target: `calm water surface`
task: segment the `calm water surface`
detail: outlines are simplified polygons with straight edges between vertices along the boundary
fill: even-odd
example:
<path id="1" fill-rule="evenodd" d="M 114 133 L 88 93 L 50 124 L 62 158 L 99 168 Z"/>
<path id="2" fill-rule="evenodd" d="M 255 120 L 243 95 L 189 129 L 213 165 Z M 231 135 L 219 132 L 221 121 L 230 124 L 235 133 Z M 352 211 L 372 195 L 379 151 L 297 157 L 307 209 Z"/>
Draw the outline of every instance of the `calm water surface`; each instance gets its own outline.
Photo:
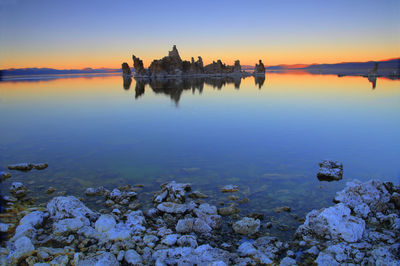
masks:
<path id="1" fill-rule="evenodd" d="M 290 233 L 298 223 L 291 214 L 302 217 L 312 209 L 329 206 L 336 191 L 343 188 L 349 179 L 367 180 L 375 178 L 399 183 L 400 165 L 400 82 L 378 77 L 376 88 L 364 77 L 339 77 L 331 75 L 285 74 L 267 74 L 264 84 L 256 84 L 253 76 L 236 82 L 223 82 L 214 80 L 159 83 L 150 85 L 133 81 L 124 85 L 121 76 L 87 77 L 7 81 L 0 82 L 0 170 L 5 170 L 8 164 L 23 162 L 48 162 L 50 167 L 43 171 L 13 172 L 13 177 L 2 185 L 5 193 L 11 182 L 22 181 L 41 202 L 50 198 L 44 192 L 50 185 L 69 194 L 82 195 L 86 187 L 103 185 L 112 188 L 120 185 L 140 183 L 146 185 L 138 198 L 148 199 L 161 183 L 171 180 L 192 183 L 193 188 L 209 195 L 208 203 L 230 202 L 226 195 L 219 192 L 218 187 L 228 184 L 240 185 L 239 198 L 248 198 L 249 202 L 240 205 L 243 214 L 250 212 L 263 212 L 267 220 L 288 225 Z M 344 178 L 337 182 L 319 182 L 316 177 L 318 162 L 326 158 L 338 160 L 344 163 Z M 275 214 L 273 208 L 286 205 L 292 207 L 292 213 Z"/>

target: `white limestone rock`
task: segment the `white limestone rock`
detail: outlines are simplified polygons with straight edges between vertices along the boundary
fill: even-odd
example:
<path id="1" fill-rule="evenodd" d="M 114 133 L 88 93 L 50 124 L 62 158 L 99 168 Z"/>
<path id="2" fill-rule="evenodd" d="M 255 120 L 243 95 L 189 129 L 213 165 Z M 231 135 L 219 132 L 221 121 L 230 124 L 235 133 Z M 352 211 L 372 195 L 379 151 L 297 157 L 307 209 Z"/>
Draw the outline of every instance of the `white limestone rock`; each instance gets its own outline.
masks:
<path id="1" fill-rule="evenodd" d="M 240 234 L 247 235 L 252 235 L 258 232 L 260 228 L 260 220 L 247 217 L 244 217 L 244 218 L 234 223 L 232 227 L 235 232 Z"/>
<path id="2" fill-rule="evenodd" d="M 114 217 L 108 214 L 104 214 L 99 217 L 95 224 L 95 229 L 99 232 L 106 232 L 115 227 L 116 223 Z"/>
<path id="3" fill-rule="evenodd" d="M 21 236 L 13 243 L 10 249 L 9 255 L 8 255 L 7 259 L 10 264 L 11 265 L 15 265 L 23 259 L 33 254 L 35 249 L 34 246 L 29 238 L 25 236 Z"/>
<path id="4" fill-rule="evenodd" d="M 186 204 L 182 204 L 171 202 L 162 202 L 164 203 L 160 203 L 157 207 L 157 209 L 163 212 L 174 214 L 178 214 L 185 213 L 188 209 L 187 205 Z"/>
<path id="5" fill-rule="evenodd" d="M 99 253 L 86 255 L 83 259 L 79 259 L 77 264 L 75 265 L 80 266 L 115 266 L 119 265 L 118 261 L 114 255 L 108 252 L 101 252 Z"/>
<path id="6" fill-rule="evenodd" d="M 142 263 L 142 258 L 135 250 L 131 249 L 125 252 L 124 259 L 129 265 L 138 265 Z"/>
<path id="7" fill-rule="evenodd" d="M 343 240 L 347 242 L 356 242 L 361 239 L 365 228 L 365 221 L 359 218 L 351 215 L 351 210 L 343 204 L 337 204 L 334 206 L 319 210 L 314 210 L 307 214 L 305 223 L 297 229 L 296 234 L 306 240 L 311 240 L 318 238 L 326 239 L 326 238 Z"/>
<path id="8" fill-rule="evenodd" d="M 86 217 L 80 216 L 81 217 L 63 219 L 58 221 L 54 222 L 53 227 L 53 234 L 56 235 L 65 235 L 71 233 L 75 233 L 80 229 L 85 226 L 91 225 L 89 221 Z"/>
<path id="9" fill-rule="evenodd" d="M 91 220 L 95 220 L 98 216 L 98 214 L 94 212 L 87 207 L 79 200 L 73 196 L 69 196 L 65 197 L 61 195 L 60 197 L 56 197 L 51 200 L 47 205 L 47 210 L 50 214 L 51 218 L 57 221 L 62 219 L 69 218 L 73 218 L 83 216 L 88 218 Z"/>
<path id="10" fill-rule="evenodd" d="M 48 215 L 41 211 L 34 211 L 30 213 L 29 213 L 22 218 L 19 223 L 15 231 L 15 234 L 13 238 L 14 240 L 17 239 L 22 236 L 26 236 L 30 238 L 32 238 L 36 232 L 36 228 L 40 227 L 42 224 L 44 220 Z"/>
<path id="11" fill-rule="evenodd" d="M 157 203 L 165 202 L 184 203 L 185 201 L 185 196 L 187 191 L 188 193 L 191 189 L 191 187 L 189 183 L 177 183 L 174 181 L 170 181 L 172 182 L 166 183 L 161 185 L 162 190 L 161 191 L 154 194 L 153 201 Z"/>
<path id="12" fill-rule="evenodd" d="M 327 181 L 338 180 L 342 179 L 343 173 L 343 164 L 336 161 L 326 160 L 322 161 L 324 162 L 319 163 L 320 168 L 318 173 L 317 174 L 318 179 L 323 181 Z"/>

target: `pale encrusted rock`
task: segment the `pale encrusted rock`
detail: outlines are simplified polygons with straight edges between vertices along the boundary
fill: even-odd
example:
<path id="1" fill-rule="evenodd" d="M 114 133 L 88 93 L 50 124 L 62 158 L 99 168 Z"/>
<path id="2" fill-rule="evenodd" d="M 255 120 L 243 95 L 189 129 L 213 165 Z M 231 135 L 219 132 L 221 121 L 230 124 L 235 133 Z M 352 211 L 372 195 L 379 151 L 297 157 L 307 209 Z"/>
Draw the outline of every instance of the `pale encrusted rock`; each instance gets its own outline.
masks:
<path id="1" fill-rule="evenodd" d="M 342 179 L 343 173 L 343 164 L 340 163 L 336 161 L 326 160 L 325 160 L 320 163 L 319 164 L 320 168 L 317 174 L 318 179 L 320 180 L 327 181 L 338 180 Z"/>
<path id="2" fill-rule="evenodd" d="M 95 229 L 100 232 L 105 232 L 115 227 L 116 223 L 114 217 L 108 214 L 102 214 L 98 219 L 95 224 Z"/>
<path id="3" fill-rule="evenodd" d="M 94 266 L 92 265 L 101 266 L 112 266 L 116 265 L 115 266 L 119 265 L 119 264 L 114 255 L 108 252 L 101 252 L 97 254 L 92 254 L 86 255 L 83 259 L 79 259 L 77 266 Z"/>
<path id="4" fill-rule="evenodd" d="M 154 194 L 154 196 L 153 201 L 157 203 L 166 202 L 183 203 L 185 202 L 185 198 L 186 192 L 190 192 L 191 188 L 190 184 L 186 183 L 177 183 L 174 181 L 172 181 L 161 185 L 161 191 Z"/>
<path id="5" fill-rule="evenodd" d="M 163 212 L 175 214 L 182 213 L 186 212 L 188 210 L 188 206 L 186 204 L 182 204 L 171 202 L 162 202 L 164 203 L 160 203 L 157 207 L 157 209 Z"/>
<path id="6" fill-rule="evenodd" d="M 71 233 L 75 233 L 80 229 L 85 226 L 86 226 L 90 225 L 90 221 L 86 217 L 82 216 L 77 216 L 79 217 L 72 218 L 68 218 L 56 221 L 53 225 L 53 234 L 56 235 L 63 235 Z"/>
<path id="7" fill-rule="evenodd" d="M 124 259 L 129 265 L 138 265 L 142 263 L 142 258 L 135 250 L 131 249 L 125 252 Z"/>
<path id="8" fill-rule="evenodd" d="M 361 219 L 351 215 L 351 210 L 343 204 L 335 204 L 337 205 L 318 211 L 314 210 L 307 214 L 305 223 L 297 229 L 296 234 L 304 239 L 312 239 L 319 238 L 326 239 L 326 237 L 333 239 L 341 239 L 348 242 L 356 242 L 361 239 L 365 228 L 365 222 Z"/>
<path id="9" fill-rule="evenodd" d="M 34 246 L 29 238 L 25 236 L 22 236 L 17 239 L 12 245 L 10 249 L 10 252 L 7 259 L 8 261 L 11 265 L 15 265 L 23 259 L 33 254 L 35 249 Z"/>
<path id="10" fill-rule="evenodd" d="M 258 232 L 260 228 L 260 220 L 246 217 L 244 217 L 244 218 L 234 223 L 232 227 L 235 232 L 240 234 L 247 235 L 252 235 Z"/>
<path id="11" fill-rule="evenodd" d="M 10 189 L 9 189 L 11 194 L 17 198 L 21 198 L 25 196 L 27 191 L 26 187 L 20 182 L 13 182 L 11 185 Z"/>
<path id="12" fill-rule="evenodd" d="M 22 236 L 26 236 L 30 238 L 32 238 L 36 232 L 37 228 L 41 226 L 44 220 L 48 215 L 41 211 L 34 211 L 30 213 L 29 213 L 22 218 L 19 222 L 19 224 L 16 229 L 15 232 L 13 239 L 16 239 Z"/>
<path id="13" fill-rule="evenodd" d="M 51 218 L 55 220 L 59 220 L 67 218 L 73 218 L 83 216 L 88 218 L 91 220 L 95 220 L 98 216 L 98 214 L 94 212 L 87 207 L 80 201 L 74 196 L 69 196 L 65 197 L 61 195 L 60 197 L 56 197 L 51 200 L 47 205 L 47 210 L 50 214 Z"/>

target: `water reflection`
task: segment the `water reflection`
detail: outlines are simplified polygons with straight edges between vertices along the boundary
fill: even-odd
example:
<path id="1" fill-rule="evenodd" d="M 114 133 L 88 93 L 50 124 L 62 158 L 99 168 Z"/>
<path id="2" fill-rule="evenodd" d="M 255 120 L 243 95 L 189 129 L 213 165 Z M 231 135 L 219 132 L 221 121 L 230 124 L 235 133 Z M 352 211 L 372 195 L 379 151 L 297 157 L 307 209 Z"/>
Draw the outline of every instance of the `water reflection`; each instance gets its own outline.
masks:
<path id="1" fill-rule="evenodd" d="M 181 78 L 159 79 L 149 79 L 135 78 L 136 83 L 135 88 L 135 99 L 137 99 L 145 93 L 145 89 L 146 85 L 149 85 L 153 92 L 157 94 L 163 94 L 168 95 L 178 105 L 182 92 L 190 89 L 193 93 L 198 91 L 200 95 L 203 91 L 205 84 L 213 87 L 219 90 L 228 85 L 233 84 L 235 89 L 240 89 L 242 77 L 200 77 L 198 78 Z M 124 89 L 129 90 L 131 83 L 131 79 L 124 76 Z M 256 80 L 256 84 L 259 86 L 260 90 L 264 83 L 265 77 L 259 81 Z"/>
<path id="2" fill-rule="evenodd" d="M 125 90 L 129 90 L 132 82 L 132 78 L 127 76 L 123 76 L 123 86 Z"/>
<path id="3" fill-rule="evenodd" d="M 257 75 L 259 76 L 255 76 L 255 85 L 258 86 L 259 89 L 261 89 L 265 81 L 265 75 Z"/>

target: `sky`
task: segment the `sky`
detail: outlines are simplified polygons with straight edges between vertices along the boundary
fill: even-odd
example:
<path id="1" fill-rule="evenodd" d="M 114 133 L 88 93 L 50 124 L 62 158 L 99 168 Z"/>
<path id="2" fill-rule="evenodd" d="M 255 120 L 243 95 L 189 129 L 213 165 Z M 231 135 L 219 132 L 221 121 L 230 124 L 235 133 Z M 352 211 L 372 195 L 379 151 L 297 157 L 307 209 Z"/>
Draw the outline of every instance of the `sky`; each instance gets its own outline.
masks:
<path id="1" fill-rule="evenodd" d="M 218 59 L 231 65 L 238 58 L 242 65 L 254 65 L 261 58 L 265 65 L 351 62 L 388 59 L 400 57 L 400 0 L 375 0 L 317 1 L 309 0 L 299 1 L 277 0 L 251 1 L 216 1 L 203 0 L 199 1 L 124 1 L 36 0 L 0 0 L 0 69 L 34 67 L 47 67 L 60 69 L 81 68 L 89 67 L 96 68 L 104 67 L 119 68 L 122 62 L 127 62 L 132 66 L 132 54 L 143 59 L 146 67 L 154 60 L 167 55 L 172 46 L 176 44 L 182 58 L 188 60 L 192 57 L 201 56 L 206 64 Z"/>

